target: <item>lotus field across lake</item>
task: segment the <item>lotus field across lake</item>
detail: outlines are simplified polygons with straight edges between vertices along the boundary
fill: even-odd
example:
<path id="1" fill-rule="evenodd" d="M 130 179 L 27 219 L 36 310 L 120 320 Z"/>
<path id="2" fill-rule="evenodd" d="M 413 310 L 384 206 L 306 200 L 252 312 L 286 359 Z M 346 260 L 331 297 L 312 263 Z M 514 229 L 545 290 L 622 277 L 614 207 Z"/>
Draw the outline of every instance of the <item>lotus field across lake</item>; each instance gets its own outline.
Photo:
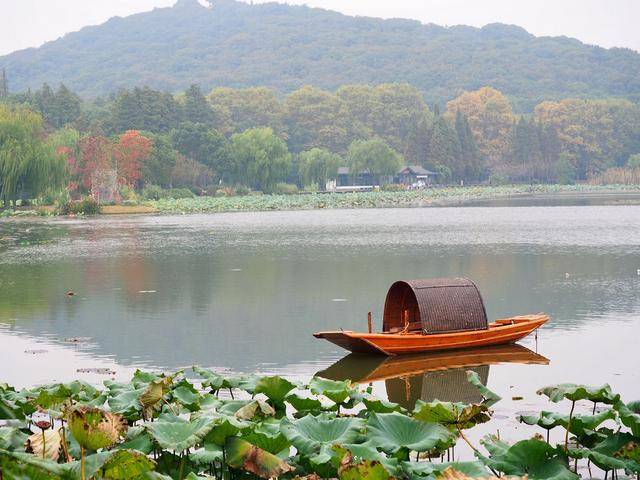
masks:
<path id="1" fill-rule="evenodd" d="M 613 478 L 636 478 L 640 473 L 640 402 L 626 403 L 607 386 L 593 387 L 571 384 L 552 385 L 538 391 L 552 402 L 567 404 L 569 411 L 556 412 L 546 411 L 520 416 L 519 421 L 540 427 L 540 434 L 510 444 L 491 434 L 475 446 L 465 433 L 478 424 L 491 421 L 492 407 L 501 397 L 484 386 L 475 372 L 467 372 L 468 381 L 478 388 L 483 400 L 474 404 L 418 401 L 412 412 L 395 403 L 377 398 L 355 383 L 313 377 L 308 384 L 293 383 L 279 376 L 221 376 L 213 371 L 194 367 L 188 378 L 183 371 L 168 375 L 137 371 L 129 383 L 105 381 L 102 390 L 80 381 L 21 390 L 0 383 L 0 478 L 75 479 L 101 478 L 118 479 L 275 478 L 367 480 L 404 479 L 456 479 L 497 477 L 568 480 L 605 472 Z M 557 444 L 549 443 L 549 430 L 556 428 L 564 430 L 563 441 Z M 456 460 L 459 443 L 473 450 L 473 457 Z"/>

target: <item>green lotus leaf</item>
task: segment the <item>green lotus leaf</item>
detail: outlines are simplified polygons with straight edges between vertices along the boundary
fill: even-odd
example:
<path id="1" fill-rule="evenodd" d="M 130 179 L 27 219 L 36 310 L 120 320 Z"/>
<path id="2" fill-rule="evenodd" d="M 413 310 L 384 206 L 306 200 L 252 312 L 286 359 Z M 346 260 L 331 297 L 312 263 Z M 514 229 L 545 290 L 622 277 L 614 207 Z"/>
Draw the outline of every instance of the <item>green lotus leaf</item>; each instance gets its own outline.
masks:
<path id="1" fill-rule="evenodd" d="M 28 437 L 28 435 L 17 428 L 13 427 L 0 427 L 0 449 L 5 450 L 13 450 L 22 449 Z"/>
<path id="2" fill-rule="evenodd" d="M 215 462 L 220 462 L 224 459 L 223 451 L 222 447 L 218 445 L 210 443 L 205 443 L 203 448 L 189 454 L 189 460 L 197 465 L 209 465 Z"/>
<path id="3" fill-rule="evenodd" d="M 0 450 L 0 470 L 6 480 L 47 480 L 60 479 L 65 472 L 63 466 L 49 459 L 43 459 L 34 455 L 29 453 Z"/>
<path id="4" fill-rule="evenodd" d="M 363 419 L 352 417 L 335 417 L 325 413 L 316 416 L 309 415 L 300 419 L 292 421 L 286 418 L 281 421 L 281 430 L 284 435 L 298 451 L 305 455 L 312 457 L 311 462 L 317 464 L 323 464 L 331 461 L 331 447 L 335 444 L 343 444 L 358 443 L 361 438 L 365 424 Z"/>
<path id="5" fill-rule="evenodd" d="M 155 462 L 142 453 L 132 450 L 124 450 L 120 449 L 100 452 L 90 455 L 85 458 L 85 468 L 86 478 L 91 478 L 100 473 L 102 478 L 116 480 L 125 480 L 139 478 L 146 473 L 152 471 L 156 466 Z M 81 479 L 81 461 L 73 461 L 73 462 L 62 464 L 62 468 L 65 473 L 63 477 L 68 478 Z"/>
<path id="6" fill-rule="evenodd" d="M 237 437 L 228 437 L 225 447 L 227 453 L 226 460 L 228 465 L 236 469 L 247 471 L 265 479 L 270 479 L 294 471 L 293 467 L 278 457 L 248 442 Z"/>
<path id="7" fill-rule="evenodd" d="M 20 419 L 24 418 L 25 414 L 22 407 L 18 405 L 12 401 L 5 398 L 0 398 L 0 420 L 15 419 Z"/>
<path id="8" fill-rule="evenodd" d="M 145 427 L 150 434 L 159 445 L 163 449 L 180 453 L 200 443 L 211 430 L 214 425 L 213 421 L 209 418 L 203 417 L 188 420 L 169 413 L 165 413 L 160 415 L 154 422 L 146 423 Z"/>
<path id="9" fill-rule="evenodd" d="M 619 413 L 620 419 L 622 423 L 629 428 L 635 437 L 640 437 L 640 401 L 636 402 L 632 402 L 628 404 L 624 404 L 621 400 L 615 403 L 615 408 Z"/>
<path id="10" fill-rule="evenodd" d="M 613 404 L 619 400 L 620 396 L 612 392 L 608 384 L 598 387 L 592 387 L 569 383 L 552 385 L 538 390 L 537 394 L 547 396 L 549 400 L 555 403 L 559 402 L 565 398 L 571 401 L 588 400 L 598 403 Z"/>
<path id="11" fill-rule="evenodd" d="M 402 466 L 408 477 L 413 478 L 421 477 L 436 478 L 443 472 L 449 468 L 473 478 L 484 478 L 488 476 L 489 472 L 482 462 L 478 461 L 470 461 L 466 462 L 444 462 L 440 463 L 424 462 L 403 462 Z"/>
<path id="12" fill-rule="evenodd" d="M 285 399 L 288 403 L 292 405 L 295 410 L 302 416 L 305 414 L 311 414 L 316 415 L 322 412 L 324 409 L 321 401 L 315 398 L 308 397 L 302 396 L 294 392 L 289 394 Z"/>
<path id="13" fill-rule="evenodd" d="M 106 412 L 97 408 L 83 406 L 70 409 L 67 418 L 69 429 L 75 440 L 84 448 L 93 451 L 109 447 L 115 444 L 126 431 L 127 427 L 121 416 L 110 412 Z"/>
<path id="14" fill-rule="evenodd" d="M 363 397 L 362 400 L 366 408 L 366 412 L 385 413 L 398 412 L 403 413 L 407 411 L 400 405 L 396 403 L 381 399 L 373 397 Z"/>
<path id="15" fill-rule="evenodd" d="M 441 425 L 426 423 L 396 412 L 385 414 L 379 414 L 373 413 L 369 418 L 367 427 L 368 431 L 368 441 L 386 453 L 393 454 L 400 452 L 402 457 L 407 456 L 409 451 L 425 452 L 435 449 L 439 451 L 444 450 L 455 444 L 455 436 L 448 430 Z"/>
<path id="16" fill-rule="evenodd" d="M 137 389 L 133 388 L 132 384 L 121 385 L 117 384 L 110 384 L 109 389 L 109 395 L 107 401 L 108 406 L 112 412 L 122 415 L 127 420 L 131 422 L 139 420 L 142 416 L 143 406 L 140 401 L 141 396 L 147 392 L 148 386 L 143 386 Z"/>
<path id="17" fill-rule="evenodd" d="M 536 425 L 547 430 L 553 429 L 557 426 L 561 426 L 565 428 L 569 427 L 570 432 L 579 438 L 592 433 L 604 421 L 617 418 L 617 413 L 613 410 L 609 409 L 595 415 L 573 415 L 569 426 L 569 415 L 566 415 L 554 412 L 543 411 L 538 414 L 528 415 L 521 415 L 517 418 L 522 422 L 529 425 Z"/>
<path id="18" fill-rule="evenodd" d="M 357 388 L 348 381 L 339 381 L 327 379 L 320 377 L 313 377 L 309 383 L 309 387 L 312 393 L 318 395 L 323 395 L 337 404 L 343 404 L 349 397 L 357 392 Z"/>
<path id="19" fill-rule="evenodd" d="M 153 439 L 151 437 L 144 427 L 140 426 L 135 426 L 128 429 L 124 442 L 118 444 L 116 448 L 130 450 L 135 450 L 147 454 L 151 453 L 154 449 Z"/>
<path id="20" fill-rule="evenodd" d="M 185 379 L 176 384 L 171 392 L 173 401 L 177 401 L 190 411 L 198 411 L 200 408 L 200 402 L 202 397 L 195 387 Z"/>
<path id="21" fill-rule="evenodd" d="M 554 448 L 545 442 L 535 439 L 525 440 L 518 442 L 511 446 L 490 435 L 481 442 L 490 454 L 490 458 L 476 452 L 478 459 L 487 466 L 506 475 L 525 476 L 532 480 L 576 480 L 580 477 L 568 468 L 567 458 L 559 448 Z"/>
<path id="22" fill-rule="evenodd" d="M 276 405 L 283 405 L 287 394 L 297 386 L 280 376 L 272 376 L 268 377 L 263 377 L 258 380 L 253 391 L 254 395 L 261 393 L 265 395 Z"/>
<path id="23" fill-rule="evenodd" d="M 466 429 L 471 428 L 478 424 L 486 422 L 490 420 L 490 416 L 487 404 L 470 404 L 434 401 L 429 403 L 418 400 L 414 408 L 413 417 L 427 423 L 436 423 L 444 426 L 452 431 L 459 429 Z"/>
<path id="24" fill-rule="evenodd" d="M 220 446 L 224 446 L 228 437 L 234 436 L 243 431 L 251 427 L 251 423 L 239 420 L 235 416 L 213 413 L 202 418 L 206 418 L 211 422 L 212 428 L 206 436 L 204 440 L 204 444 L 214 444 Z"/>
<path id="25" fill-rule="evenodd" d="M 287 438 L 283 434 L 280 429 L 280 422 L 274 419 L 269 421 L 265 421 L 252 429 L 248 429 L 242 433 L 241 438 L 256 446 L 276 455 L 286 450 L 288 450 L 291 444 Z"/>
<path id="26" fill-rule="evenodd" d="M 467 376 L 467 380 L 474 386 L 476 387 L 483 397 L 484 399 L 482 403 L 489 407 L 493 405 L 503 398 L 497 394 L 486 387 L 482 382 L 477 372 L 470 370 L 466 372 Z"/>
<path id="27" fill-rule="evenodd" d="M 631 434 L 627 433 L 618 432 L 611 435 L 590 449 L 584 448 L 569 449 L 569 455 L 574 458 L 587 458 L 598 467 L 606 471 L 617 469 L 624 469 L 636 473 L 640 473 L 640 447 L 638 447 L 638 439 Z"/>
<path id="28" fill-rule="evenodd" d="M 202 386 L 205 388 L 209 388 L 213 391 L 216 392 L 222 388 L 224 384 L 224 377 L 208 369 L 204 369 L 196 366 L 193 366 L 192 368 L 194 372 L 204 379 L 202 382 Z"/>

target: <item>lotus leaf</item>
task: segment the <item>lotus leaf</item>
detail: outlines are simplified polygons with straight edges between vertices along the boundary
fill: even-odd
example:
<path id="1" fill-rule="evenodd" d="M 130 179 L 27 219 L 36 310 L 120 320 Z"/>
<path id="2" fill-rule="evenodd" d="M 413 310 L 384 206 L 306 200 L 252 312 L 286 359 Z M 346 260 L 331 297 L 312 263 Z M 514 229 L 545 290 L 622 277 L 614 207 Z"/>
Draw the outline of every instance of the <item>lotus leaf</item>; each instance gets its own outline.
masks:
<path id="1" fill-rule="evenodd" d="M 138 420 L 142 417 L 143 406 L 140 400 L 141 396 L 147 391 L 148 387 L 142 387 L 134 390 L 131 385 L 128 385 L 123 388 L 110 388 L 109 396 L 107 402 L 109 407 L 112 412 L 120 414 L 127 420 L 131 422 Z"/>
<path id="2" fill-rule="evenodd" d="M 569 415 L 566 415 L 554 412 L 543 411 L 538 414 L 530 415 L 520 415 L 518 420 L 529 425 L 537 425 L 547 430 L 551 430 L 557 426 L 568 427 L 570 432 L 579 438 L 592 433 L 601 424 L 606 420 L 615 419 L 617 415 L 614 410 L 609 409 L 595 415 L 573 415 L 569 425 Z"/>
<path id="3" fill-rule="evenodd" d="M 385 413 L 398 412 L 403 413 L 407 411 L 400 405 L 396 403 L 381 399 L 372 397 L 364 397 L 362 400 L 366 408 L 366 412 Z"/>
<path id="4" fill-rule="evenodd" d="M 630 429 L 633 434 L 637 437 L 640 437 L 640 402 L 632 402 L 628 404 L 625 404 L 621 401 L 617 401 L 615 407 L 615 408 L 619 413 L 621 422 Z"/>
<path id="5" fill-rule="evenodd" d="M 106 412 L 98 408 L 86 407 L 75 407 L 69 411 L 67 420 L 69 428 L 75 440 L 84 448 L 93 451 L 103 448 L 107 448 L 113 445 L 117 442 L 121 435 L 125 433 L 127 427 L 124 423 L 121 416 L 110 412 Z"/>
<path id="6" fill-rule="evenodd" d="M 239 420 L 234 416 L 219 414 L 211 414 L 202 418 L 206 418 L 211 422 L 212 428 L 205 438 L 204 443 L 214 444 L 220 446 L 224 446 L 228 437 L 234 436 L 243 431 L 251 426 L 251 424 L 247 422 Z"/>
<path id="7" fill-rule="evenodd" d="M 301 396 L 294 392 L 288 395 L 285 400 L 289 403 L 302 415 L 310 413 L 313 414 L 317 414 L 323 411 L 324 409 L 321 401 L 315 398 Z"/>
<path id="8" fill-rule="evenodd" d="M 171 376 L 150 381 L 147 386 L 139 396 L 139 402 L 142 408 L 142 415 L 145 420 L 152 418 L 155 411 L 159 410 L 161 406 L 164 397 L 169 391 L 172 380 Z"/>
<path id="9" fill-rule="evenodd" d="M 481 461 L 471 461 L 469 462 L 444 462 L 440 463 L 424 462 L 403 462 L 403 468 L 410 478 L 422 477 L 437 478 L 446 477 L 443 472 L 454 471 L 460 474 L 464 474 L 466 478 L 486 478 L 488 475 L 488 471 Z"/>
<path id="10" fill-rule="evenodd" d="M 13 402 L 5 398 L 0 398 L 0 420 L 11 419 L 20 419 L 24 418 L 25 414 L 21 406 L 17 405 Z"/>
<path id="11" fill-rule="evenodd" d="M 483 403 L 489 407 L 493 405 L 503 398 L 497 394 L 486 387 L 482 382 L 477 372 L 470 370 L 466 372 L 468 381 L 477 388 L 483 397 L 484 398 Z"/>
<path id="12" fill-rule="evenodd" d="M 251 420 L 256 417 L 260 417 L 273 416 L 276 412 L 273 407 L 264 401 L 259 399 L 251 401 L 244 406 L 239 409 L 235 412 L 235 416 L 239 419 L 244 420 Z"/>
<path id="13" fill-rule="evenodd" d="M 376 461 L 363 460 L 356 464 L 352 463 L 350 455 L 347 455 L 338 470 L 338 476 L 340 480 L 388 480 L 392 477 L 382 464 Z"/>
<path id="14" fill-rule="evenodd" d="M 332 459 L 331 447 L 336 444 L 344 444 L 357 443 L 361 437 L 361 433 L 364 428 L 364 422 L 361 418 L 347 417 L 334 417 L 324 413 L 317 416 L 309 415 L 300 419 L 293 421 L 286 418 L 282 420 L 281 425 L 282 432 L 296 449 L 303 454 L 309 456 L 312 463 L 318 465 L 325 464 Z"/>
<path id="15" fill-rule="evenodd" d="M 222 388 L 225 380 L 224 377 L 210 370 L 195 366 L 191 369 L 197 374 L 204 379 L 202 382 L 202 386 L 205 388 L 209 388 L 213 391 L 216 392 Z"/>
<path id="16" fill-rule="evenodd" d="M 25 448 L 27 452 L 32 453 L 38 457 L 57 461 L 60 455 L 62 438 L 58 430 L 47 429 L 33 434 L 28 437 L 25 443 Z"/>
<path id="17" fill-rule="evenodd" d="M 604 470 L 625 469 L 636 473 L 640 473 L 640 461 L 639 463 L 640 452 L 637 445 L 637 438 L 628 433 L 618 432 L 609 436 L 601 442 L 589 449 L 585 448 L 569 449 L 569 456 L 576 458 L 589 458 L 595 465 Z"/>
<path id="18" fill-rule="evenodd" d="M 465 429 L 471 428 L 478 424 L 486 422 L 490 420 L 490 416 L 488 408 L 486 404 L 473 404 L 467 405 L 463 403 L 440 402 L 436 401 L 428 403 L 418 400 L 414 408 L 413 417 L 427 423 L 436 423 L 444 426 L 450 430 Z"/>
<path id="19" fill-rule="evenodd" d="M 455 444 L 455 436 L 448 430 L 439 424 L 429 424 L 396 412 L 385 414 L 372 413 L 368 421 L 368 438 L 370 442 L 383 451 L 389 454 L 398 454 L 403 458 L 408 458 L 409 451 L 424 452 L 434 450 L 442 451 Z"/>
<path id="20" fill-rule="evenodd" d="M 559 402 L 565 398 L 573 402 L 580 400 L 589 400 L 598 403 L 613 404 L 621 398 L 618 394 L 614 394 L 608 384 L 598 387 L 591 387 L 569 383 L 548 386 L 537 391 L 538 394 L 547 396 L 549 400 L 555 403 Z"/>
<path id="21" fill-rule="evenodd" d="M 242 438 L 250 443 L 263 449 L 273 454 L 279 454 L 285 450 L 288 450 L 291 444 L 287 438 L 282 433 L 280 429 L 280 422 L 273 419 L 274 420 L 264 422 L 251 429 L 248 429 L 242 433 Z"/>
<path id="22" fill-rule="evenodd" d="M 224 459 L 223 451 L 222 447 L 218 445 L 210 443 L 205 443 L 204 448 L 200 449 L 193 453 L 189 454 L 189 460 L 197 465 L 209 465 L 215 462 L 220 462 Z"/>
<path id="23" fill-rule="evenodd" d="M 201 442 L 206 435 L 210 432 L 214 425 L 212 419 L 205 417 L 201 417 L 189 420 L 177 416 L 169 413 L 165 413 L 160 415 L 156 421 L 145 424 L 145 427 L 160 447 L 166 450 L 178 452 L 182 452 L 192 447 Z"/>
<path id="24" fill-rule="evenodd" d="M 137 478 L 146 473 L 152 471 L 155 467 L 155 462 L 142 453 L 131 450 L 112 450 L 97 453 L 87 456 L 85 460 L 85 471 L 87 478 L 93 477 L 100 472 L 102 472 L 102 477 L 113 480 L 125 480 Z M 63 464 L 62 469 L 73 478 L 81 478 L 81 462 L 79 461 Z"/>
<path id="25" fill-rule="evenodd" d="M 354 444 L 334 445 L 333 450 L 335 453 L 335 457 L 338 461 L 334 462 L 339 466 L 343 462 L 345 455 L 349 454 L 352 458 L 352 463 L 357 463 L 363 461 L 379 462 L 385 469 L 385 470 L 394 476 L 401 476 L 403 472 L 401 468 L 400 463 L 397 458 L 390 457 L 378 451 L 375 446 L 370 443 L 364 443 L 362 444 Z"/>
<path id="26" fill-rule="evenodd" d="M 200 407 L 201 396 L 197 389 L 195 389 L 193 385 L 186 380 L 183 380 L 175 385 L 171 393 L 173 400 L 177 401 L 190 411 L 198 411 Z"/>
<path id="27" fill-rule="evenodd" d="M 270 377 L 263 377 L 258 380 L 253 391 L 254 394 L 264 393 L 275 405 L 282 406 L 284 405 L 284 401 L 288 393 L 297 386 L 280 376 L 272 376 Z"/>
<path id="28" fill-rule="evenodd" d="M 55 479 L 60 478 L 65 472 L 63 466 L 49 459 L 43 459 L 34 455 L 29 453 L 0 450 L 0 467 L 4 478 L 13 480 L 24 479 L 34 480 Z"/>
<path id="29" fill-rule="evenodd" d="M 135 450 L 147 454 L 151 453 L 154 448 L 153 440 L 143 426 L 135 426 L 128 429 L 126 437 L 123 443 L 119 444 L 116 448 L 122 449 Z"/>
<path id="30" fill-rule="evenodd" d="M 27 435 L 16 428 L 12 427 L 0 427 L 0 449 L 4 450 L 5 449 L 9 450 L 9 449 L 13 450 L 21 448 L 25 443 L 28 437 Z"/>
<path id="31" fill-rule="evenodd" d="M 323 395 L 337 404 L 343 404 L 351 396 L 357 392 L 357 388 L 348 381 L 339 381 L 327 379 L 320 377 L 313 377 L 310 382 L 309 385 L 311 392 L 317 395 Z"/>
<path id="32" fill-rule="evenodd" d="M 237 437 L 229 437 L 226 442 L 227 462 L 233 468 L 250 472 L 262 478 L 267 479 L 273 478 L 293 471 L 294 468 L 276 456 L 257 447 L 248 442 Z"/>
<path id="33" fill-rule="evenodd" d="M 532 480 L 576 480 L 580 477 L 568 469 L 567 459 L 561 449 L 552 447 L 544 441 L 533 439 L 520 441 L 511 446 L 489 435 L 482 442 L 491 456 L 488 458 L 476 451 L 476 455 L 482 463 L 496 471 L 500 471 L 507 475 L 526 476 Z"/>

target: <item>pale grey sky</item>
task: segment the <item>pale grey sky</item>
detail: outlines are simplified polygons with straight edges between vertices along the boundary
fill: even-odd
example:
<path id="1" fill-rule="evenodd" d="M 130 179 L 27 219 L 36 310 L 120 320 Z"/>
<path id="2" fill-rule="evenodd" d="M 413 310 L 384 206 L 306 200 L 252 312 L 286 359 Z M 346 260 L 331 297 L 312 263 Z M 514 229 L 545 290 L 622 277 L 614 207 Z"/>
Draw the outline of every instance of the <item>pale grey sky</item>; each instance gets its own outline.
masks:
<path id="1" fill-rule="evenodd" d="M 335 10 L 352 15 L 363 15 L 387 18 L 392 17 L 410 18 L 442 25 L 466 24 L 480 27 L 488 23 L 499 22 L 519 25 L 536 35 L 563 35 L 576 38 L 584 42 L 609 47 L 617 46 L 630 48 L 640 51 L 640 0 L 289 0 L 281 3 L 302 4 Z M 88 25 L 100 24 L 113 16 L 124 16 L 134 13 L 172 5 L 176 0 L 0 0 L 0 55 L 24 48 L 37 46 Z M 267 0 L 254 0 L 255 4 Z"/>

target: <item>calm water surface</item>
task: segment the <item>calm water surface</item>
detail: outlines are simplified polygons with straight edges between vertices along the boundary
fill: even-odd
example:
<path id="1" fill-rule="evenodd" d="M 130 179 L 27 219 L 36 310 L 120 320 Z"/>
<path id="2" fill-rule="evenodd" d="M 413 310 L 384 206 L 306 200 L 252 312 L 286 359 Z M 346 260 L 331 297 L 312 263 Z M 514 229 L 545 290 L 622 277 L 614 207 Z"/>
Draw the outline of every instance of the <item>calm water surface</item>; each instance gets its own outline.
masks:
<path id="1" fill-rule="evenodd" d="M 499 429 L 501 418 L 516 434 L 512 418 L 517 411 L 550 407 L 534 393 L 538 387 L 557 382 L 609 383 L 628 400 L 640 399 L 640 206 L 627 204 L 599 205 L 594 201 L 555 205 L 518 200 L 511 205 L 442 208 L 239 213 L 209 215 L 0 221 L 0 380 L 20 386 L 79 378 L 98 383 L 109 376 L 77 369 L 106 368 L 125 380 L 135 368 L 177 369 L 197 364 L 225 371 L 277 373 L 304 380 L 325 369 L 333 376 L 349 376 L 374 385 L 374 392 L 401 402 L 422 399 L 473 400 L 464 378 L 464 370 L 474 368 L 488 385 L 506 398 L 496 408 Z M 382 360 L 341 360 L 345 352 L 311 336 L 313 331 L 336 328 L 365 329 L 368 310 L 379 325 L 387 288 L 395 280 L 440 276 L 467 276 L 477 281 L 491 318 L 545 311 L 553 321 L 521 344 L 530 349 L 438 359 L 418 359 L 409 366 L 383 364 Z M 81 343 L 65 341 L 82 336 Z"/>

